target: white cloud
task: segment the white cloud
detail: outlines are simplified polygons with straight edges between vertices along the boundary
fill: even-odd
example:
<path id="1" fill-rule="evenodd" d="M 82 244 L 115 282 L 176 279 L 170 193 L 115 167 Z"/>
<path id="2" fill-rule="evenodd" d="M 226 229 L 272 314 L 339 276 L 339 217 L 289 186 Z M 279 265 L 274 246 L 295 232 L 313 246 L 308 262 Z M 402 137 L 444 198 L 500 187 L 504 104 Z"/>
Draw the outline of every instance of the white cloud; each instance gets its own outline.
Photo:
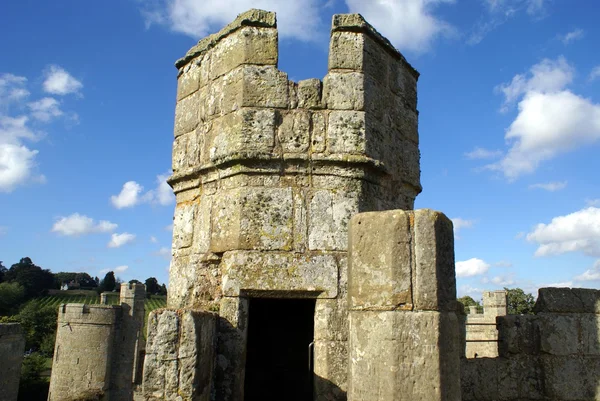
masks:
<path id="1" fill-rule="evenodd" d="M 107 272 L 112 271 L 116 274 L 125 272 L 129 267 L 126 265 L 122 265 L 114 268 L 108 268 L 100 270 L 99 273 L 109 273 Z"/>
<path id="2" fill-rule="evenodd" d="M 483 148 L 477 147 L 472 151 L 464 154 L 467 159 L 493 159 L 502 156 L 502 151 L 498 150 L 490 150 Z"/>
<path id="3" fill-rule="evenodd" d="M 179 32 L 198 39 L 218 30 L 235 19 L 238 14 L 253 8 L 275 11 L 277 15 L 277 23 L 279 32 L 282 38 L 294 38 L 306 41 L 314 39 L 316 32 L 322 27 L 319 12 L 322 3 L 318 0 L 296 0 L 292 1 L 270 0 L 155 0 L 145 2 L 142 11 L 148 25 L 155 23 L 168 26 L 172 31 Z"/>
<path id="4" fill-rule="evenodd" d="M 165 206 L 174 202 L 175 198 L 172 189 L 166 181 L 168 177 L 168 173 L 164 175 L 158 175 L 156 179 L 156 188 L 143 193 L 143 187 L 138 183 L 134 181 L 129 181 L 124 184 L 121 191 L 118 195 L 113 195 L 110 199 L 113 206 L 118 209 L 131 207 L 143 203 L 148 203 L 157 204 Z"/>
<path id="5" fill-rule="evenodd" d="M 60 103 L 55 99 L 51 97 L 46 97 L 37 101 L 28 103 L 28 107 L 30 108 L 31 114 L 34 118 L 43 122 L 49 122 L 54 118 L 59 117 L 63 115 L 63 111 L 59 107 Z"/>
<path id="6" fill-rule="evenodd" d="M 477 258 L 472 258 L 465 261 L 456 262 L 456 277 L 470 277 L 485 274 L 489 270 L 490 266 L 489 264 L 482 260 Z"/>
<path id="7" fill-rule="evenodd" d="M 458 239 L 460 238 L 458 234 L 461 229 L 466 228 L 472 228 L 475 222 L 474 220 L 468 220 L 458 217 L 456 218 L 452 218 L 454 234 L 455 238 Z"/>
<path id="8" fill-rule="evenodd" d="M 151 236 L 150 238 L 150 242 L 153 243 L 157 243 L 158 241 L 156 237 L 155 236 Z"/>
<path id="9" fill-rule="evenodd" d="M 576 29 L 563 35 L 559 35 L 559 40 L 565 45 L 567 45 L 574 41 L 581 39 L 584 37 L 584 33 L 583 29 Z"/>
<path id="10" fill-rule="evenodd" d="M 174 226 L 172 222 L 171 224 L 164 227 L 164 230 L 167 231 L 173 231 Z"/>
<path id="11" fill-rule="evenodd" d="M 135 181 L 127 181 L 123 186 L 121 192 L 117 195 L 113 195 L 110 199 L 112 204 L 115 208 L 120 209 L 134 206 L 139 203 L 140 199 L 140 195 L 143 190 L 143 187 Z"/>
<path id="12" fill-rule="evenodd" d="M 9 144 L 0 144 L 0 192 L 11 192 L 19 185 L 25 184 L 32 175 L 32 171 L 36 165 L 35 160 L 38 151 L 29 149 L 25 146 L 21 146 Z"/>
<path id="13" fill-rule="evenodd" d="M 51 231 L 66 236 L 77 236 L 95 233 L 105 233 L 114 231 L 119 225 L 103 220 L 97 223 L 91 218 L 84 215 L 80 215 L 79 213 L 74 213 L 66 217 L 60 217 L 54 224 Z"/>
<path id="14" fill-rule="evenodd" d="M 588 78 L 589 81 L 593 81 L 600 77 L 600 65 L 595 67 L 591 70 L 591 71 Z"/>
<path id="15" fill-rule="evenodd" d="M 528 79 L 521 75 L 516 76 L 510 84 L 500 86 L 498 90 L 505 94 L 505 108 L 521 96 L 524 98 L 518 104 L 519 113 L 506 132 L 505 139 L 511 146 L 506 155 L 499 161 L 485 167 L 490 170 L 502 172 L 510 182 L 522 175 L 534 172 L 542 162 L 549 160 L 561 154 L 595 142 L 600 138 L 600 105 L 594 103 L 590 100 L 579 96 L 563 88 L 572 81 L 573 70 L 562 57 L 556 61 L 545 60 L 530 69 L 532 77 Z"/>
<path id="16" fill-rule="evenodd" d="M 479 299 L 479 301 L 482 297 L 483 289 L 475 287 L 468 285 L 462 285 L 457 289 L 457 293 L 458 297 L 461 297 L 466 295 L 470 296 L 475 300 Z"/>
<path id="17" fill-rule="evenodd" d="M 439 37 L 453 35 L 455 30 L 451 25 L 434 14 L 434 10 L 441 4 L 453 4 L 455 0 L 398 0 L 394 1 L 376 0 L 372 1 L 354 0 L 345 0 L 350 12 L 362 14 L 368 22 L 374 26 L 397 47 L 402 51 L 406 50 L 419 53 L 426 51 L 430 48 L 433 41 Z"/>
<path id="18" fill-rule="evenodd" d="M 530 185 L 529 184 L 529 189 L 542 189 L 551 192 L 559 191 L 567 187 L 567 181 L 562 181 L 564 182 L 560 182 L 538 183 Z"/>
<path id="19" fill-rule="evenodd" d="M 57 65 L 50 65 L 45 72 L 45 79 L 43 83 L 43 88 L 45 92 L 57 95 L 64 95 L 74 93 L 78 93 L 83 88 L 83 84 L 61 67 Z"/>
<path id="20" fill-rule="evenodd" d="M 172 252 L 170 248 L 165 247 L 161 247 L 158 251 L 154 252 L 154 255 L 159 256 L 168 260 L 170 260 L 172 256 Z"/>
<path id="21" fill-rule="evenodd" d="M 494 262 L 494 266 L 501 267 L 512 267 L 513 265 L 510 261 L 502 260 L 495 263 Z"/>
<path id="22" fill-rule="evenodd" d="M 118 248 L 131 242 L 136 238 L 136 235 L 125 232 L 121 234 L 115 233 L 111 234 L 111 239 L 107 245 L 107 247 L 112 248 Z"/>
<path id="23" fill-rule="evenodd" d="M 592 268 L 587 270 L 580 275 L 578 275 L 573 279 L 576 281 L 600 281 L 600 260 L 597 260 L 594 264 Z"/>
<path id="24" fill-rule="evenodd" d="M 500 286 L 512 286 L 516 283 L 514 279 L 513 275 L 509 275 L 505 276 L 497 276 L 493 277 L 490 281 L 494 284 Z"/>
<path id="25" fill-rule="evenodd" d="M 510 83 L 498 85 L 494 91 L 504 94 L 505 100 L 502 111 L 507 111 L 509 106 L 513 104 L 521 96 L 530 92 L 548 93 L 560 91 L 573 81 L 574 69 L 562 56 L 556 60 L 544 59 L 539 63 L 531 67 L 529 77 L 523 74 L 518 74 L 514 76 Z"/>
<path id="26" fill-rule="evenodd" d="M 539 288 L 549 287 L 558 288 L 562 288 L 564 287 L 569 288 L 573 287 L 573 281 L 566 281 L 564 282 L 558 282 L 540 285 Z"/>
<path id="27" fill-rule="evenodd" d="M 600 257 L 600 208 L 591 207 L 566 215 L 553 218 L 549 224 L 538 224 L 532 232 L 527 235 L 527 240 L 539 244 L 538 248 L 535 253 L 536 256 L 548 256 L 579 251 L 591 256 Z"/>
<path id="28" fill-rule="evenodd" d="M 5 106 L 13 102 L 18 102 L 23 100 L 29 96 L 30 92 L 24 87 L 27 82 L 27 78 L 25 77 L 5 73 L 0 75 L 0 106 L 4 105 Z"/>
<path id="29" fill-rule="evenodd" d="M 586 199 L 586 204 L 589 206 L 600 206 L 600 199 Z"/>

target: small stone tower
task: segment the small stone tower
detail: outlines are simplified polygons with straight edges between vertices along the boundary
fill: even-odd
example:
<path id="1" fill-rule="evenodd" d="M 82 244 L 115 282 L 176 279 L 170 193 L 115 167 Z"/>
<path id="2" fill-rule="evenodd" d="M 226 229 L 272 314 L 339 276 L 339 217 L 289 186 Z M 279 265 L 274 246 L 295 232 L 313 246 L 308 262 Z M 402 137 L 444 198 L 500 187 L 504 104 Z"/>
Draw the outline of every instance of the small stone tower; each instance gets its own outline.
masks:
<path id="1" fill-rule="evenodd" d="M 261 327 L 280 321 L 271 331 L 282 330 L 281 336 L 293 343 L 291 332 L 304 332 L 287 319 L 289 315 L 308 316 L 305 342 L 311 351 L 302 349 L 302 355 L 308 355 L 316 400 L 343 400 L 346 390 L 348 342 L 347 273 L 348 224 L 352 215 L 361 212 L 413 208 L 415 196 L 421 192 L 418 143 L 417 72 L 402 55 L 358 14 L 333 16 L 329 54 L 329 71 L 323 81 L 311 79 L 294 83 L 278 68 L 278 35 L 274 13 L 252 9 L 218 32 L 202 40 L 175 64 L 179 70 L 173 153 L 173 174 L 169 181 L 176 195 L 168 307 L 218 311 L 215 398 L 220 401 L 243 401 L 262 380 L 254 370 L 246 372 L 248 366 L 269 358 L 260 352 Z M 268 375 L 281 373 L 275 367 Z"/>
<path id="2" fill-rule="evenodd" d="M 119 400 L 130 401 L 133 397 L 133 384 L 135 377 L 139 352 L 144 348 L 143 337 L 145 286 L 141 284 L 131 284 L 125 283 L 121 285 L 120 305 L 108 305 L 64 304 L 59 307 L 57 332 L 49 396 L 48 400 L 85 399 L 84 397 L 103 396 L 102 400 L 113 401 Z"/>

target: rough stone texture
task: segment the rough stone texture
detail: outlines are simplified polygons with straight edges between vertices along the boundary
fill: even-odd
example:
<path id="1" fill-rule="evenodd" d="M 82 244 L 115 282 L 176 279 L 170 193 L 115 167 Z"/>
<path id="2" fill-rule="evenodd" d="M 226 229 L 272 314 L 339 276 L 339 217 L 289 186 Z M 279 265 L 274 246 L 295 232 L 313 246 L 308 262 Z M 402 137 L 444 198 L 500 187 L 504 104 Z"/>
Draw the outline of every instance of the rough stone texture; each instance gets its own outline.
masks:
<path id="1" fill-rule="evenodd" d="M 352 215 L 360 212 L 393 209 L 412 209 L 416 195 L 421 192 L 416 107 L 416 82 L 418 75 L 401 54 L 358 15 L 333 17 L 329 72 L 323 80 L 311 79 L 295 83 L 277 68 L 277 33 L 274 13 L 251 9 L 219 32 L 202 40 L 175 64 L 179 71 L 173 147 L 173 176 L 169 179 L 176 196 L 168 304 L 172 308 L 201 308 L 220 311 L 215 376 L 215 396 L 219 401 L 242 400 L 244 375 L 248 297 L 294 297 L 317 298 L 315 317 L 315 370 L 320 378 L 315 384 L 315 397 L 320 400 L 342 400 L 346 398 L 348 341 L 347 266 L 348 226 Z"/>
<path id="2" fill-rule="evenodd" d="M 596 307 L 600 299 L 600 291 L 583 289 L 546 288 L 540 290 L 535 309 L 538 314 L 515 316 L 510 315 L 497 317 L 499 341 L 499 358 L 462 359 L 461 370 L 462 400 L 467 401 L 473 400 L 482 401 L 494 400 L 509 401 L 532 400 L 580 401 L 600 399 L 598 384 L 600 373 L 600 319 Z"/>
<path id="3" fill-rule="evenodd" d="M 460 400 L 458 324 L 456 316 L 453 312 L 441 312 L 430 311 L 416 312 L 394 311 L 352 311 L 350 315 L 350 334 L 349 401 L 420 400 L 426 401 L 441 400 Z"/>
<path id="4" fill-rule="evenodd" d="M 23 331 L 20 325 L 15 323 L 4 323 L 0 325 L 0 361 L 3 361 L 0 365 L 0 401 L 17 401 L 18 392 L 25 342 Z"/>
<path id="5" fill-rule="evenodd" d="M 160 309 L 151 313 L 148 319 L 148 340 L 144 369 L 143 394 L 146 400 L 188 400 L 209 401 L 211 397 L 216 345 L 217 315 L 213 313 L 189 310 Z"/>
<path id="6" fill-rule="evenodd" d="M 126 283 L 121 286 L 121 305 L 106 305 L 64 304 L 59 307 L 57 331 L 48 400 L 84 399 L 95 396 L 112 401 L 118 400 L 129 401 L 133 396 L 133 385 L 141 382 L 141 357 L 145 347 L 143 335 L 145 288 L 143 284 L 130 284 Z"/>
<path id="7" fill-rule="evenodd" d="M 352 401 L 389 400 L 456 400 L 460 398 L 460 343 L 459 323 L 454 310 L 456 299 L 452 225 L 443 214 L 429 210 L 417 210 L 413 211 L 393 210 L 394 211 L 361 213 L 351 219 L 349 249 L 348 296 L 350 313 L 348 399 Z"/>
<path id="8" fill-rule="evenodd" d="M 482 357 L 496 357 L 499 355 L 498 332 L 496 324 L 496 316 L 507 316 L 507 292 L 503 290 L 498 291 L 483 291 L 483 313 L 477 313 L 477 307 L 471 307 L 471 312 L 465 317 L 466 347 L 465 354 L 467 358 Z"/>

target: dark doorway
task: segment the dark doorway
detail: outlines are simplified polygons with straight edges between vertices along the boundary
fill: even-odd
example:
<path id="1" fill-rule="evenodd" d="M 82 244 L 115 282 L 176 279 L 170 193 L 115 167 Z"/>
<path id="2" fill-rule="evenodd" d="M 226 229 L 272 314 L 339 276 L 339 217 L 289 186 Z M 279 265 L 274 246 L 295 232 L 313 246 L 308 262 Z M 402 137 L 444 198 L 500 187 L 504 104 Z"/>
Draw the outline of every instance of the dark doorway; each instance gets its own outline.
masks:
<path id="1" fill-rule="evenodd" d="M 281 299 L 251 298 L 249 305 L 249 318 L 245 383 L 245 401 L 313 401 L 313 373 L 309 366 L 313 356 L 309 357 L 309 348 L 313 340 L 315 299 Z"/>

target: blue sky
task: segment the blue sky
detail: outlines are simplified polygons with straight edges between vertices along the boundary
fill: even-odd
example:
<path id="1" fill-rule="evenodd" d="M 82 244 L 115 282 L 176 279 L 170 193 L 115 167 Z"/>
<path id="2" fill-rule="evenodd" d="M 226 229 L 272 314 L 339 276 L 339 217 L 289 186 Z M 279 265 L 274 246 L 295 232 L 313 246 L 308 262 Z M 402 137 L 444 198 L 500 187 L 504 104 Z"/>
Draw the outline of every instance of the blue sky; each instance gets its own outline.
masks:
<path id="1" fill-rule="evenodd" d="M 545 285 L 597 287 L 600 283 L 600 99 L 599 4 L 593 0 L 285 0 L 130 0 L 101 2 L 25 0 L 0 4 L 0 106 L 0 258 L 7 267 L 28 255 L 37 264 L 53 271 L 84 271 L 102 277 L 106 270 L 115 270 L 122 279 L 157 277 L 160 282 L 167 282 L 174 200 L 165 179 L 169 175 L 176 87 L 175 61 L 204 36 L 221 28 L 239 13 L 253 7 L 277 11 L 280 34 L 280 68 L 296 80 L 326 75 L 329 22 L 334 13 L 360 12 L 399 49 L 420 72 L 419 89 L 422 190 L 415 207 L 441 210 L 455 221 L 458 292 L 479 298 L 482 290 L 518 286 L 532 292 Z"/>

